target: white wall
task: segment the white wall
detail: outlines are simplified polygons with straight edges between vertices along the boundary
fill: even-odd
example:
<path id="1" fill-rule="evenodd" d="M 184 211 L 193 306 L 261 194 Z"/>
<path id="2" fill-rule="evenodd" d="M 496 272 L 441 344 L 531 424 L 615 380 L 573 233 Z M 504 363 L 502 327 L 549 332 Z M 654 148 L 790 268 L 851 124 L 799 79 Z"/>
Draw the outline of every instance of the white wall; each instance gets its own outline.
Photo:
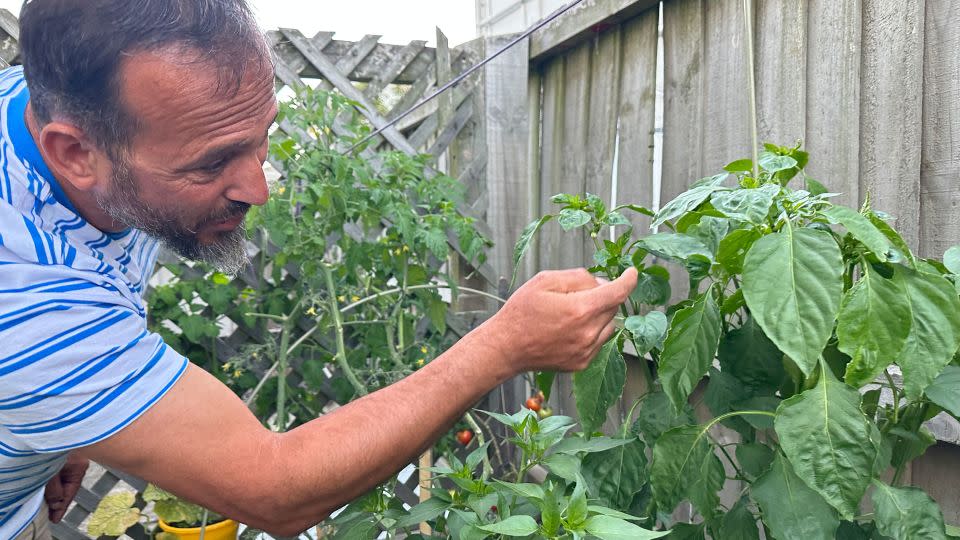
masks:
<path id="1" fill-rule="evenodd" d="M 568 0 L 476 0 L 477 18 L 477 31 L 479 36 L 486 37 L 522 32 L 535 23 L 566 4 Z"/>

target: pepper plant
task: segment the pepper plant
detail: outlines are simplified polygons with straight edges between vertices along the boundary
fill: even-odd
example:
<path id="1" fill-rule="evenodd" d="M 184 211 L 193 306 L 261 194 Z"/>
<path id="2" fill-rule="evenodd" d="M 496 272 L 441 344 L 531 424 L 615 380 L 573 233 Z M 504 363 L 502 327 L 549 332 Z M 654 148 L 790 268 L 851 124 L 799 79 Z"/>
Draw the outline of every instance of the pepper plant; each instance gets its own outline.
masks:
<path id="1" fill-rule="evenodd" d="M 493 417 L 513 427 L 522 456 L 519 474 L 508 483 L 487 478 L 477 456 L 436 471 L 440 482 L 454 481 L 454 491 L 413 509 L 401 526 L 426 517 L 447 536 L 464 539 L 499 537 L 566 538 L 644 538 L 656 534 L 638 529 L 670 531 L 671 537 L 728 539 L 945 538 L 958 530 L 945 524 L 940 507 L 921 489 L 902 485 L 904 468 L 936 441 L 924 423 L 941 412 L 960 417 L 960 249 L 950 249 L 942 261 L 919 258 L 889 223 L 890 217 L 868 203 L 856 210 L 832 202 L 835 195 L 804 173 L 809 157 L 801 148 L 766 145 L 756 164 L 749 159 L 732 162 L 720 174 L 700 180 L 656 213 L 633 204 L 610 208 L 596 195 L 559 194 L 552 199 L 560 209 L 529 224 L 515 248 L 516 265 L 538 232 L 554 220 L 566 231 L 585 229 L 596 245 L 593 273 L 613 279 L 632 266 L 640 270 L 639 284 L 622 310 L 620 329 L 584 372 L 573 375 L 573 385 L 581 433 L 572 433 L 573 420 L 561 416 L 539 421 L 531 411 Z M 611 406 L 625 398 L 634 401 L 630 413 L 613 436 L 600 434 Z M 637 363 L 649 389 L 643 396 L 624 396 L 627 361 Z M 627 217 L 631 212 L 651 216 L 653 234 L 638 234 Z M 543 485 L 526 484 L 525 473 L 538 464 L 548 472 Z M 736 432 L 736 442 L 723 444 L 717 438 L 719 425 Z M 554 376 L 544 373 L 535 379 L 548 397 Z M 719 492 L 735 486 L 737 497 L 723 505 Z M 679 521 L 677 510 L 688 502 L 694 515 Z"/>

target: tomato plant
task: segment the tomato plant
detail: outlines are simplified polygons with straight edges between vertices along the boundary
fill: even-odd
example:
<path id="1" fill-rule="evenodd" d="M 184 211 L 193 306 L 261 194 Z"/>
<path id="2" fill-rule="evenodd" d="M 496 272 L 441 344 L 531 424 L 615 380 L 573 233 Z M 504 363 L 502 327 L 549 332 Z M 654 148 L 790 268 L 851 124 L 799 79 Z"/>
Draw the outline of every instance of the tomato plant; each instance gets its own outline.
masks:
<path id="1" fill-rule="evenodd" d="M 478 231 L 473 220 L 458 211 L 464 189 L 455 179 L 430 171 L 430 156 L 409 156 L 401 152 L 361 148 L 357 154 L 344 152 L 371 131 L 354 103 L 338 94 L 306 88 L 280 106 L 279 128 L 271 137 L 271 161 L 285 175 L 271 187 L 272 194 L 266 206 L 251 209 L 246 223 L 251 248 L 259 253 L 241 277 L 226 276 L 202 264 L 180 262 L 164 264 L 173 278 L 152 290 L 149 296 L 150 325 L 174 348 L 209 370 L 241 396 L 264 423 L 275 430 L 289 429 L 319 417 L 335 403 L 339 405 L 388 385 L 423 367 L 458 338 L 448 323 L 450 305 L 460 293 L 456 281 L 448 273 L 450 259 L 449 238 L 456 239 L 464 258 L 473 265 L 483 261 L 490 242 Z M 458 448 L 452 432 L 438 443 L 438 453 Z M 377 491 L 376 500 L 397 502 L 391 484 Z"/>

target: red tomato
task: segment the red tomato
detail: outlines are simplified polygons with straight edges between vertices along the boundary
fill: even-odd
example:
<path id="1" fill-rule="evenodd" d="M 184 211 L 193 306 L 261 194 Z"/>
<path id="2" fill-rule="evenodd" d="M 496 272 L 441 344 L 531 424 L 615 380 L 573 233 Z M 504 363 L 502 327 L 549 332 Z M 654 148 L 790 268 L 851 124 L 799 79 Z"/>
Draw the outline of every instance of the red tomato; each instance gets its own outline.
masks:
<path id="1" fill-rule="evenodd" d="M 541 407 L 541 402 L 535 397 L 529 397 L 525 404 L 526 408 L 527 408 L 535 412 L 540 411 Z"/>
<path id="2" fill-rule="evenodd" d="M 474 435 L 472 430 L 466 429 L 456 433 L 456 438 L 461 445 L 467 446 L 472 440 Z"/>

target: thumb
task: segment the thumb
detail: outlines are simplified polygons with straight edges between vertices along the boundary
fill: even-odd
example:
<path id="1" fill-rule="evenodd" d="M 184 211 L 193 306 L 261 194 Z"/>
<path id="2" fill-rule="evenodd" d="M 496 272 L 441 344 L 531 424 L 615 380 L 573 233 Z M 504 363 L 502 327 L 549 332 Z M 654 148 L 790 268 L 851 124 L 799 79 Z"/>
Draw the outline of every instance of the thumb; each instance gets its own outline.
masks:
<path id="1" fill-rule="evenodd" d="M 638 272 L 634 267 L 630 267 L 616 280 L 602 284 L 584 293 L 593 297 L 592 299 L 598 304 L 598 308 L 602 311 L 609 309 L 625 302 L 626 300 L 636 287 L 638 279 Z"/>

